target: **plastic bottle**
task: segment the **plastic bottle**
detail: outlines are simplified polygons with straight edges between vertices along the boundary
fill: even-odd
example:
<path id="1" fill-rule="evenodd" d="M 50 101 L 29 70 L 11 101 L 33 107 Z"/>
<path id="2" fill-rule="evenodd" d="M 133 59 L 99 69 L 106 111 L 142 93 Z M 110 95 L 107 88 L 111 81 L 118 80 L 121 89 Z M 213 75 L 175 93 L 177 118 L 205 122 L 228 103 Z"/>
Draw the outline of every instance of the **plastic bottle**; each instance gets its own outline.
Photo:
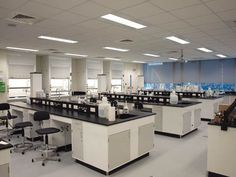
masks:
<path id="1" fill-rule="evenodd" d="M 108 118 L 108 110 L 110 106 L 110 105 L 107 100 L 107 97 L 103 97 L 102 100 L 102 101 L 98 106 L 98 111 L 99 117 L 104 118 Z"/>
<path id="2" fill-rule="evenodd" d="M 178 97 L 175 91 L 173 90 L 170 95 L 170 104 L 178 104 Z"/>

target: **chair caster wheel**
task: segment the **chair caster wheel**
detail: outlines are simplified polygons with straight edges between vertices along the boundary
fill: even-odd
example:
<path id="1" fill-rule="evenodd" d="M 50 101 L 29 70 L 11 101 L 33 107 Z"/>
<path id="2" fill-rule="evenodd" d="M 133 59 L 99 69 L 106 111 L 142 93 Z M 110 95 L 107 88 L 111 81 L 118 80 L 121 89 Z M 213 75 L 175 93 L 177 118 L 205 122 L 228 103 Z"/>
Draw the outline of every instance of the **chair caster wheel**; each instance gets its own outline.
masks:
<path id="1" fill-rule="evenodd" d="M 58 159 L 58 162 L 61 162 L 61 159 Z"/>
<path id="2" fill-rule="evenodd" d="M 11 141 L 9 138 L 8 141 Z"/>
<path id="3" fill-rule="evenodd" d="M 34 159 L 32 159 L 32 164 L 34 161 Z"/>
<path id="4" fill-rule="evenodd" d="M 45 155 L 41 154 L 42 157 Z"/>
<path id="5" fill-rule="evenodd" d="M 24 153 L 26 152 L 22 152 L 22 155 L 26 154 Z"/>
<path id="6" fill-rule="evenodd" d="M 45 166 L 45 163 L 42 163 L 42 166 Z"/>
<path id="7" fill-rule="evenodd" d="M 18 139 L 21 137 L 17 136 Z"/>

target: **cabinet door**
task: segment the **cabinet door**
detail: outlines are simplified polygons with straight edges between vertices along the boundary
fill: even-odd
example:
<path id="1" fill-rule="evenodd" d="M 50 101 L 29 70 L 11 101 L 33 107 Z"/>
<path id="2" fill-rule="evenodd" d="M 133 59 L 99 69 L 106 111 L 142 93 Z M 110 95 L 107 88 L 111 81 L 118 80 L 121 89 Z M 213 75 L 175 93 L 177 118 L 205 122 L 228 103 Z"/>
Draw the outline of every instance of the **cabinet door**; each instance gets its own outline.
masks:
<path id="1" fill-rule="evenodd" d="M 201 109 L 200 108 L 195 110 L 194 111 L 194 128 L 196 128 L 200 126 L 200 121 L 201 123 L 200 119 L 201 121 Z"/>
<path id="2" fill-rule="evenodd" d="M 149 123 L 149 124 L 144 125 L 140 127 L 139 128 L 139 133 L 138 142 L 139 140 L 138 145 L 138 151 L 139 155 L 142 155 L 150 151 L 154 146 L 154 142 L 153 138 L 154 134 L 154 125 L 153 123 Z"/>
<path id="3" fill-rule="evenodd" d="M 83 160 L 83 129 L 82 122 L 80 121 L 72 121 L 71 129 L 72 133 L 72 157 L 79 160 Z"/>
<path id="4" fill-rule="evenodd" d="M 183 131 L 182 129 L 183 135 L 191 131 L 191 112 L 190 111 L 183 114 Z"/>
<path id="5" fill-rule="evenodd" d="M 108 145 L 108 156 L 109 162 L 108 166 L 109 170 L 113 169 L 129 161 L 130 159 L 130 130 L 126 130 L 126 131 L 121 132 L 110 135 L 109 134 Z"/>
<path id="6" fill-rule="evenodd" d="M 0 176 L 3 177 L 9 177 L 10 176 L 9 173 L 9 164 L 2 164 L 4 165 L 0 165 Z"/>

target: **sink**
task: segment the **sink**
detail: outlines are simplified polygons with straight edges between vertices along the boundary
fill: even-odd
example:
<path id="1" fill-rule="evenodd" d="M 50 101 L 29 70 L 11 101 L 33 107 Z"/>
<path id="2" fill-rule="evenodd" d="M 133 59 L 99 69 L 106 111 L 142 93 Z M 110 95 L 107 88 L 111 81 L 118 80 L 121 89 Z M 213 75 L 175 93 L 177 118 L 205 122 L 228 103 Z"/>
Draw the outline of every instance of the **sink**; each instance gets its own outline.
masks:
<path id="1" fill-rule="evenodd" d="M 136 116 L 138 115 L 130 114 L 120 114 L 119 116 L 118 114 L 116 118 L 121 119 L 126 119 L 131 118 Z"/>

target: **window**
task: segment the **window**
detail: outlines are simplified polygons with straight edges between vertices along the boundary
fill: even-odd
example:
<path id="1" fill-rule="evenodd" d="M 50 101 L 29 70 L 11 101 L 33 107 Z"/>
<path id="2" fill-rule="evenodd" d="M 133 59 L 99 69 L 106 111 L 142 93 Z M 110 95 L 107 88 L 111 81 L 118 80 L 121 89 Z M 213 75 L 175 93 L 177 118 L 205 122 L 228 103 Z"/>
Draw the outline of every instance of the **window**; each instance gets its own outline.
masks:
<path id="1" fill-rule="evenodd" d="M 87 90 L 91 92 L 92 93 L 97 93 L 98 89 L 98 80 L 96 79 L 88 79 L 87 82 Z"/>
<path id="2" fill-rule="evenodd" d="M 27 96 L 30 96 L 30 79 L 9 79 L 9 98 L 23 98 Z"/>
<path id="3" fill-rule="evenodd" d="M 112 79 L 111 82 L 111 88 L 113 91 L 114 92 L 121 92 L 122 90 L 122 79 Z"/>
<path id="4" fill-rule="evenodd" d="M 60 95 L 69 95 L 70 87 L 69 88 L 70 82 L 71 81 L 67 78 L 68 79 L 51 79 L 51 93 L 52 97 L 54 95 L 62 94 Z"/>

